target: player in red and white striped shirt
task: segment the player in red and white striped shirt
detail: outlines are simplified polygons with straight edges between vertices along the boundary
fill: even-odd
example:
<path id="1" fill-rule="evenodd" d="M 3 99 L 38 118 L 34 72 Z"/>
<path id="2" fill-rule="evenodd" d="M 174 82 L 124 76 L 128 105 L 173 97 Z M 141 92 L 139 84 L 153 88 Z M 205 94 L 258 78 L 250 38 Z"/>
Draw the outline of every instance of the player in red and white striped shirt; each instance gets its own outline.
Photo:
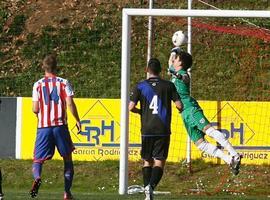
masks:
<path id="1" fill-rule="evenodd" d="M 74 93 L 68 81 L 67 80 L 56 76 L 53 74 L 50 76 L 46 76 L 41 79 L 34 84 L 33 91 L 33 102 L 37 102 L 40 108 L 40 112 L 38 112 L 38 128 L 42 128 L 46 127 L 63 125 L 67 124 L 66 109 L 66 97 L 73 97 Z"/>
<path id="2" fill-rule="evenodd" d="M 53 157 L 56 146 L 64 161 L 64 167 L 65 189 L 64 198 L 65 200 L 72 199 L 72 196 L 70 190 L 72 183 L 74 171 L 73 169 L 72 152 L 74 148 L 67 125 L 67 107 L 69 108 L 76 121 L 76 125 L 80 133 L 81 125 L 76 106 L 73 100 L 74 93 L 69 82 L 65 79 L 56 76 L 55 72 L 57 65 L 56 57 L 52 55 L 47 55 L 43 61 L 42 68 L 45 72 L 45 76 L 34 84 L 32 97 L 33 103 L 33 112 L 38 116 L 38 124 L 37 135 L 35 145 L 33 167 L 32 169 L 34 178 L 34 182 L 30 194 L 32 198 L 36 197 L 41 181 L 41 171 L 43 162 Z"/>

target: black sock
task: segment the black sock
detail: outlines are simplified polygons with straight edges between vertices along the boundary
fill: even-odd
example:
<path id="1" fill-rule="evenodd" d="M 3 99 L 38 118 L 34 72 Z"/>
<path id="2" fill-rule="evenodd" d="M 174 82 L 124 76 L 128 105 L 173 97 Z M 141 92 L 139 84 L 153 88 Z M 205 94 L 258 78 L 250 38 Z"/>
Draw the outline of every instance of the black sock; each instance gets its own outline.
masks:
<path id="1" fill-rule="evenodd" d="M 2 177 L 1 168 L 0 171 L 0 194 L 2 194 Z"/>
<path id="2" fill-rule="evenodd" d="M 153 167 L 152 172 L 151 178 L 150 180 L 150 184 L 153 189 L 157 186 L 162 177 L 163 173 L 163 169 L 161 167 L 155 166 L 157 167 Z"/>
<path id="3" fill-rule="evenodd" d="M 150 166 L 146 166 L 148 167 L 143 167 L 142 169 L 143 179 L 144 187 L 146 187 L 150 182 L 151 177 L 152 173 L 152 167 Z"/>

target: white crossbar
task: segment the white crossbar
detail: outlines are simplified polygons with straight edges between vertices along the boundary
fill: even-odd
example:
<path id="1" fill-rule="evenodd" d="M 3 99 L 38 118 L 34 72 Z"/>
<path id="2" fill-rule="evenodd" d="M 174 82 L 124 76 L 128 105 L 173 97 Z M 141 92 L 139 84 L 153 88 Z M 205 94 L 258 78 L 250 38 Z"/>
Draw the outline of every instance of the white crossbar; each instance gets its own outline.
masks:
<path id="1" fill-rule="evenodd" d="M 196 17 L 256 17 L 269 18 L 270 16 L 270 11 L 256 10 L 210 10 L 190 9 L 191 10 L 183 9 L 140 9 L 124 8 L 122 12 L 130 16 L 169 16 Z"/>

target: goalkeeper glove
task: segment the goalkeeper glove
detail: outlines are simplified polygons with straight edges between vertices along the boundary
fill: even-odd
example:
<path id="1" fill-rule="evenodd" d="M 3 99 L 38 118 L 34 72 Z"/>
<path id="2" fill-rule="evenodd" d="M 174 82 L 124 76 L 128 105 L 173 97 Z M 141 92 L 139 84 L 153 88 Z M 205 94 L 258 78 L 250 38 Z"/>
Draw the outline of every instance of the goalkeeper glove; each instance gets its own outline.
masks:
<path id="1" fill-rule="evenodd" d="M 175 70 L 173 66 L 170 66 L 167 70 L 168 75 L 173 75 L 175 72 Z"/>
<path id="2" fill-rule="evenodd" d="M 173 66 L 170 66 L 168 69 L 168 73 L 173 74 L 175 73 L 175 70 Z"/>
<path id="3" fill-rule="evenodd" d="M 175 47 L 171 49 L 171 53 L 176 53 L 174 54 L 179 53 L 183 50 L 179 47 Z"/>

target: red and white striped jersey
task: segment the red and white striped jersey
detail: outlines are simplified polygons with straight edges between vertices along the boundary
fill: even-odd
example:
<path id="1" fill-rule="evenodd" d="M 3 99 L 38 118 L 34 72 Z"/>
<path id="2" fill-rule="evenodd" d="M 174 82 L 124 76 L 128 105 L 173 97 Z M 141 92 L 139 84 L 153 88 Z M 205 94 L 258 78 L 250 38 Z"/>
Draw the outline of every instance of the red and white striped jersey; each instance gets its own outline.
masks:
<path id="1" fill-rule="evenodd" d="M 35 83 L 33 87 L 32 100 L 34 101 L 38 101 L 39 103 L 38 124 L 38 128 L 57 126 L 67 124 L 66 99 L 64 99 L 68 96 L 73 96 L 74 94 L 71 86 L 67 80 L 56 76 L 52 77 L 46 77 L 46 76 Z"/>

